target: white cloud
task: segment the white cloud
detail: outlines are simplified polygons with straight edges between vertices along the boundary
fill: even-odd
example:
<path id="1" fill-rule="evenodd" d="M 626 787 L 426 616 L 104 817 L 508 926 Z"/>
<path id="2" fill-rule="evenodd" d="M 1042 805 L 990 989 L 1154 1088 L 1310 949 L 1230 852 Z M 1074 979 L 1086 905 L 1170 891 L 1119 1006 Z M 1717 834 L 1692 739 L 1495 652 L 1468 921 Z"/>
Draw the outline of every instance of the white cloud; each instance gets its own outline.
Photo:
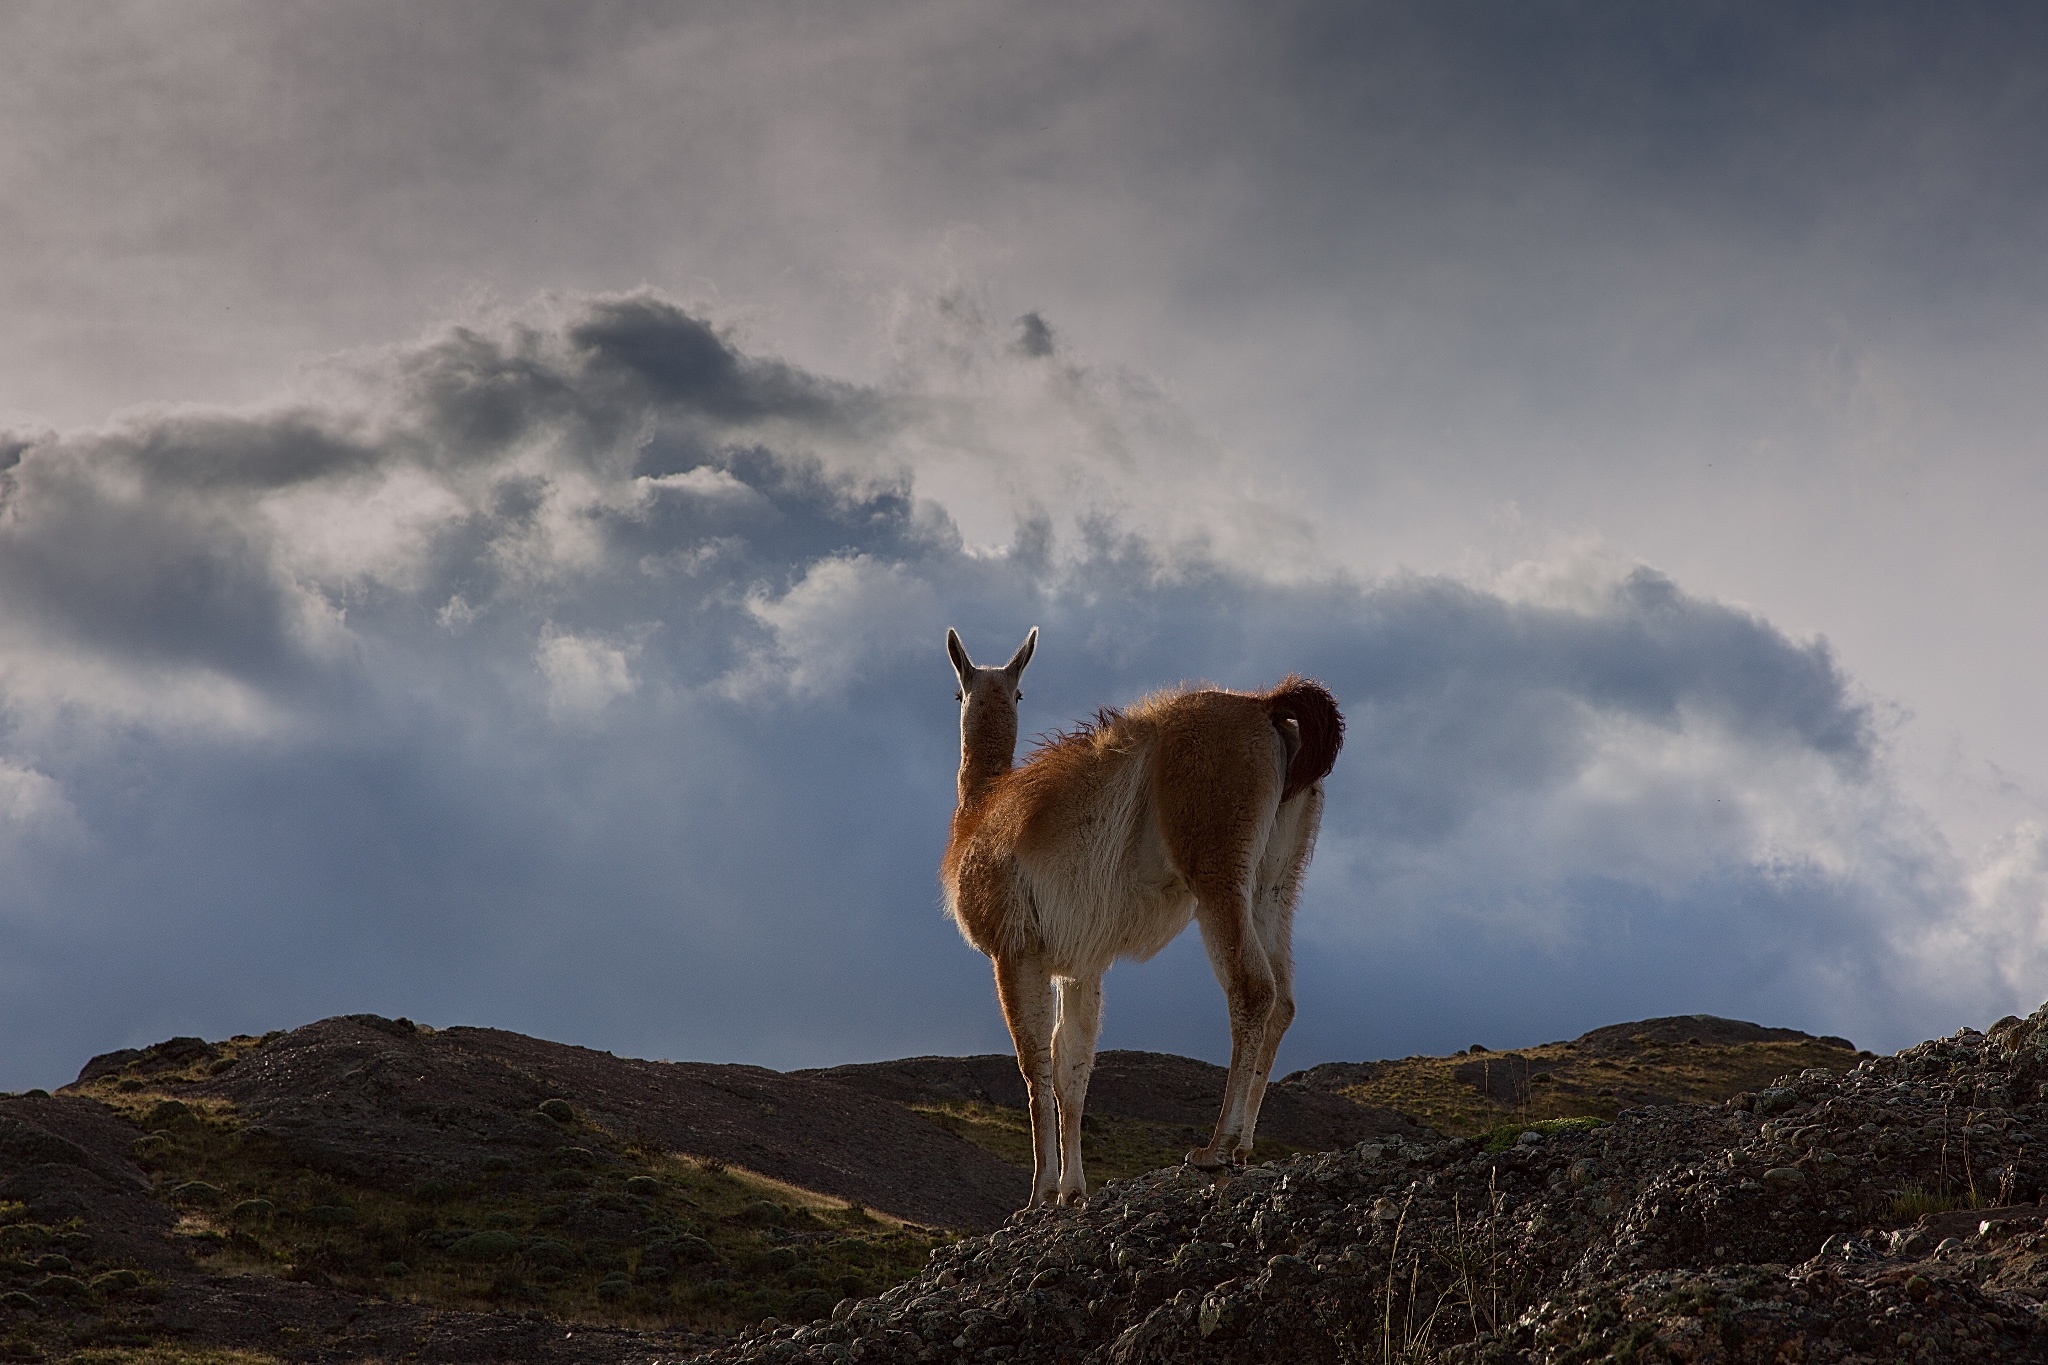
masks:
<path id="1" fill-rule="evenodd" d="M 431 569 L 425 560 L 437 531 L 469 510 L 455 492 L 424 470 L 401 465 L 382 472 L 382 476 L 337 487 L 323 483 L 285 487 L 261 502 L 262 509 L 275 528 L 282 560 L 295 571 L 315 581 L 338 584 L 366 580 L 416 592 Z"/>
<path id="2" fill-rule="evenodd" d="M 30 841 L 73 845 L 86 836 L 75 810 L 57 782 L 44 773 L 15 765 L 0 758 L 0 849 L 16 855 Z"/>
<path id="3" fill-rule="evenodd" d="M 2023 1001 L 2044 992 L 2043 982 L 2048 982 L 2048 826 L 2026 820 L 1988 848 L 1968 878 L 1967 933 L 1977 938 L 2013 997 Z"/>
<path id="4" fill-rule="evenodd" d="M 929 653 L 939 635 L 932 624 L 941 618 L 934 588 L 906 565 L 885 563 L 865 554 L 831 557 L 812 564 L 789 590 L 778 597 L 758 589 L 746 596 L 747 611 L 770 630 L 772 645 L 757 652 L 745 667 L 728 676 L 724 686 L 734 696 L 745 696 L 760 686 L 782 686 L 798 696 L 813 698 L 844 692 L 882 668 L 921 648 Z"/>
<path id="5" fill-rule="evenodd" d="M 548 684 L 548 709 L 557 716 L 584 718 L 595 716 L 613 702 L 636 691 L 639 684 L 632 671 L 632 661 L 641 653 L 639 643 L 619 644 L 550 629 L 543 632 L 535 651 L 535 659 Z"/>
<path id="6" fill-rule="evenodd" d="M 435 613 L 435 623 L 445 630 L 458 633 L 468 628 L 477 618 L 479 614 L 462 593 L 454 593 Z"/>

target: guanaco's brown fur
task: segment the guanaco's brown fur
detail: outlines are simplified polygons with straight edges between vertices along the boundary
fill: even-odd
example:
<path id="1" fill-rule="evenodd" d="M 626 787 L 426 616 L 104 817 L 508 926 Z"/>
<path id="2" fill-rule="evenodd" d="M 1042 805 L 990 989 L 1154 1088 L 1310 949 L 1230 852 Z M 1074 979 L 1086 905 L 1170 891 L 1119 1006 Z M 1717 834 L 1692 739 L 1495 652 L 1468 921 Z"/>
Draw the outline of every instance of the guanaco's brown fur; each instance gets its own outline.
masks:
<path id="1" fill-rule="evenodd" d="M 1344 720 L 1324 687 L 1293 674 L 1265 693 L 1185 688 L 1162 692 L 1045 741 L 1014 767 L 1020 678 L 1036 647 L 1035 627 L 1006 666 L 979 668 L 950 629 L 946 645 L 960 683 L 962 753 L 956 810 L 940 874 L 947 908 L 968 941 L 993 960 L 997 990 L 1029 1096 L 1035 1165 L 1031 1202 L 1071 1202 L 1086 1197 L 1079 1128 L 1099 1029 L 1102 975 L 1115 959 L 1152 957 L 1195 919 L 1229 1006 L 1233 1051 L 1221 1111 L 1211 1143 L 1188 1154 L 1189 1163 L 1210 1169 L 1249 1157 L 1264 1091 L 1281 1038 L 1293 1018 L 1291 924 L 1302 875 L 1313 850 L 1323 804 L 1322 784 L 1341 747 Z"/>

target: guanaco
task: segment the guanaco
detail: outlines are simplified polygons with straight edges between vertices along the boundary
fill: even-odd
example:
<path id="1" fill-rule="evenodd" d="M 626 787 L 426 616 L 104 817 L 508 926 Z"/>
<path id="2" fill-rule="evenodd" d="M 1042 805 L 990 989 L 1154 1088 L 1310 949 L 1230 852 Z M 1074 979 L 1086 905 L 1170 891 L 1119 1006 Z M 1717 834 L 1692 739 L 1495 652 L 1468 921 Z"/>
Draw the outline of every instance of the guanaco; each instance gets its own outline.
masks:
<path id="1" fill-rule="evenodd" d="M 1102 976 L 1113 960 L 1150 958 L 1195 920 L 1228 1004 L 1232 1057 L 1212 1141 L 1186 1154 L 1187 1164 L 1210 1170 L 1249 1159 L 1264 1092 L 1281 1039 L 1293 1018 L 1291 931 L 1295 904 L 1320 826 L 1325 778 L 1341 746 L 1345 722 L 1325 687 L 1293 674 L 1263 693 L 1186 687 L 1157 693 L 1041 741 L 1022 765 L 1014 765 L 1021 677 L 1036 648 L 1036 627 L 1002 667 L 977 667 L 951 628 L 946 647 L 959 682 L 961 745 L 957 802 L 940 874 L 947 910 L 968 942 L 993 960 L 996 989 L 1027 1089 L 1035 1161 L 1030 1204 L 1080 1202 L 1088 1192 L 1080 1148 L 1082 1114 L 1099 1032 Z"/>

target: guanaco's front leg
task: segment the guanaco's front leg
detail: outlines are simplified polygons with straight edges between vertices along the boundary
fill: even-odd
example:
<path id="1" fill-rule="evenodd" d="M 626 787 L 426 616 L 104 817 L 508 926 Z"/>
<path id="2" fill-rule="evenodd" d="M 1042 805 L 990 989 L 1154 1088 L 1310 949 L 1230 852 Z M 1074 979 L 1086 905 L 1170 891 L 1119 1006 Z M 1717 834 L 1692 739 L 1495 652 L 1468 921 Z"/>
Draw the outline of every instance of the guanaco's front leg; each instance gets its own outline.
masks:
<path id="1" fill-rule="evenodd" d="M 1101 982 L 1100 978 L 1062 978 L 1058 985 L 1059 1011 L 1053 1046 L 1053 1062 L 1060 1137 L 1060 1173 L 1057 1188 L 1057 1203 L 1070 1204 L 1085 1202 L 1087 1187 L 1081 1152 L 1082 1119 L 1100 1025 Z"/>
<path id="2" fill-rule="evenodd" d="M 1039 961 L 996 959 L 995 974 L 998 997 L 1011 1035 L 1026 1089 L 1032 1132 L 1034 1175 L 1028 1207 L 1056 1199 L 1060 1178 L 1058 1115 L 1052 1050 L 1056 1009 L 1050 973 Z"/>

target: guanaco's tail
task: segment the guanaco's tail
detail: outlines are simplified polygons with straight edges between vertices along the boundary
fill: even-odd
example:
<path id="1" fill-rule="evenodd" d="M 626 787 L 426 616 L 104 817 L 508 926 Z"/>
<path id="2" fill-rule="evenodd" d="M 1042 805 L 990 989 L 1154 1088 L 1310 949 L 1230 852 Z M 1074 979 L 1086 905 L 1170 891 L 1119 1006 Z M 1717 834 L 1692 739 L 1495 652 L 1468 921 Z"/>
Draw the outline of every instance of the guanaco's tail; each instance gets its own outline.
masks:
<path id="1" fill-rule="evenodd" d="M 1331 693 L 1319 683 L 1291 673 L 1264 696 L 1268 713 L 1288 748 L 1289 763 L 1282 798 L 1283 802 L 1324 778 L 1332 769 L 1343 741 L 1345 722 Z"/>

